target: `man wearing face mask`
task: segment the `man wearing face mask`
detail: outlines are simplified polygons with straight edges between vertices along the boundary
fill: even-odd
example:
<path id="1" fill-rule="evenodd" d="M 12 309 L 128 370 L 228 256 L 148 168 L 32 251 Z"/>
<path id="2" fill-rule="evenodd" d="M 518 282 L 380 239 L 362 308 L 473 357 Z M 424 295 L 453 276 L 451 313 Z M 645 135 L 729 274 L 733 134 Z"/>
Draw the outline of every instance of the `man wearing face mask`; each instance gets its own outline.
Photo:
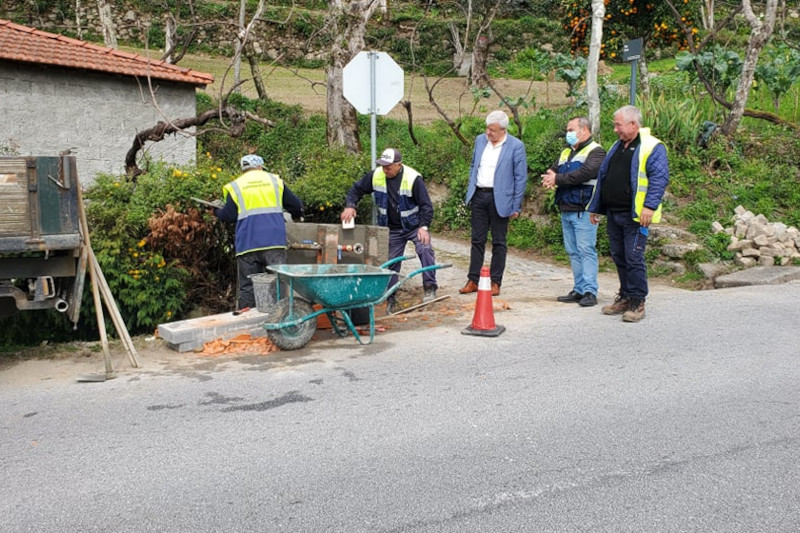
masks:
<path id="1" fill-rule="evenodd" d="M 569 147 L 564 149 L 559 158 L 542 176 L 542 185 L 547 189 L 555 189 L 555 200 L 561 215 L 563 238 L 565 249 L 569 257 L 573 274 L 573 288 L 568 294 L 557 297 L 558 302 L 575 303 L 583 307 L 590 307 L 597 304 L 598 284 L 597 280 L 598 264 L 596 245 L 597 225 L 591 223 L 589 213 L 585 210 L 593 195 L 598 171 L 605 157 L 605 150 L 597 143 L 592 140 L 591 125 L 587 117 L 573 117 L 567 124 L 565 139 Z"/>

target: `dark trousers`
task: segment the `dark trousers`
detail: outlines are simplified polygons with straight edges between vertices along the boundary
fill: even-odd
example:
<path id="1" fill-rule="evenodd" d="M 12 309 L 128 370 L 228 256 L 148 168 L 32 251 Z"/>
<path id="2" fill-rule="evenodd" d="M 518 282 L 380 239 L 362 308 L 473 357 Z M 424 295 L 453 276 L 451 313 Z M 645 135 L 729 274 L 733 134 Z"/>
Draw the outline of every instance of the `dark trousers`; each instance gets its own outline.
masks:
<path id="1" fill-rule="evenodd" d="M 422 267 L 430 266 L 435 264 L 435 256 L 432 245 L 423 245 L 418 239 L 417 228 L 405 233 L 402 229 L 391 229 L 389 235 L 389 260 L 404 255 L 406 243 L 410 241 L 414 243 L 416 253 L 419 258 Z M 422 279 L 424 288 L 429 288 L 438 289 L 435 270 L 430 270 L 422 273 Z M 399 273 L 402 265 L 402 261 L 389 266 L 389 268 Z M 393 286 L 398 280 L 398 275 L 394 274 L 389 281 L 389 287 Z"/>
<path id="2" fill-rule="evenodd" d="M 270 249 L 254 251 L 237 256 L 238 284 L 238 300 L 237 309 L 243 309 L 247 307 L 256 307 L 253 283 L 249 276 L 255 274 L 263 273 L 269 265 L 278 264 L 285 264 L 287 260 L 287 254 L 285 249 Z"/>
<path id="3" fill-rule="evenodd" d="M 620 283 L 619 295 L 625 298 L 644 301 L 648 294 L 647 266 L 645 260 L 645 250 L 648 236 L 641 234 L 639 223 L 633 220 L 630 211 L 616 212 L 608 211 L 607 216 L 607 231 L 611 256 L 616 266 Z"/>
<path id="4" fill-rule="evenodd" d="M 499 216 L 494 203 L 493 193 L 492 189 L 476 189 L 470 203 L 471 209 L 471 247 L 468 279 L 478 283 L 482 266 L 484 261 L 485 249 L 488 234 L 491 230 L 492 248 L 492 255 L 490 269 L 491 281 L 501 286 L 506 262 L 507 250 L 507 235 L 509 218 Z"/>

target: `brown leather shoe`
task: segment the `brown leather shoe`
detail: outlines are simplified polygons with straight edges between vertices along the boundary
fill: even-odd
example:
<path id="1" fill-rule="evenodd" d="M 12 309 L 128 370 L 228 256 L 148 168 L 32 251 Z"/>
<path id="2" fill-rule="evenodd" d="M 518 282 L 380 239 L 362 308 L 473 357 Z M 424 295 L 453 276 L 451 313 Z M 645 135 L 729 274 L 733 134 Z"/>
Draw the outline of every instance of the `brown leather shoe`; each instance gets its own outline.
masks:
<path id="1" fill-rule="evenodd" d="M 459 290 L 460 295 L 461 294 L 467 294 L 477 292 L 478 288 L 478 286 L 474 281 L 470 280 L 468 280 L 464 287 Z"/>
<path id="2" fill-rule="evenodd" d="M 498 296 L 500 293 L 500 287 L 498 283 L 492 282 L 491 285 L 491 290 L 492 296 Z"/>

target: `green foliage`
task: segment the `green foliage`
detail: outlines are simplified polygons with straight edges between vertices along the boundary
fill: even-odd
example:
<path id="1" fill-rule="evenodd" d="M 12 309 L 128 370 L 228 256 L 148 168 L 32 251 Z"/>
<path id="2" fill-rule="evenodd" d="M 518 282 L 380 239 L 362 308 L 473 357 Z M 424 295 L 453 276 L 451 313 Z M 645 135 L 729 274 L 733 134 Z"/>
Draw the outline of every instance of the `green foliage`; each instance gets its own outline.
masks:
<path id="1" fill-rule="evenodd" d="M 800 76 L 800 51 L 785 44 L 781 43 L 775 46 L 769 47 L 756 68 L 755 72 L 756 88 L 768 91 L 772 99 L 774 112 L 778 113 L 781 99 L 789 92 Z"/>
<path id="2" fill-rule="evenodd" d="M 567 96 L 579 96 L 578 88 L 582 80 L 585 78 L 588 64 L 586 59 L 580 56 L 576 57 L 564 54 L 558 54 L 555 58 L 555 64 L 557 68 L 556 73 L 556 78 L 565 82 L 568 86 Z"/>
<path id="3" fill-rule="evenodd" d="M 302 199 L 305 209 L 305 215 L 308 220 L 317 223 L 335 223 L 339 221 L 339 216 L 344 207 L 346 193 L 357 179 L 372 168 L 367 157 L 352 154 L 342 149 L 329 149 L 325 148 L 309 155 L 306 164 L 306 173 L 292 185 L 292 190 Z M 367 223 L 370 219 L 369 198 L 358 207 L 358 218 L 361 223 Z"/>
<path id="4" fill-rule="evenodd" d="M 703 123 L 714 111 L 708 107 L 708 102 L 691 99 L 677 99 L 669 97 L 662 93 L 657 93 L 645 100 L 640 100 L 639 105 L 646 123 L 649 124 L 654 134 L 660 137 L 665 137 L 671 140 L 670 149 L 683 151 L 696 143 L 697 138 L 701 131 Z"/>
<path id="5" fill-rule="evenodd" d="M 564 139 L 565 128 L 570 116 L 564 109 L 557 111 L 543 111 L 532 116 L 526 118 L 524 133 L 522 139 L 526 146 L 527 150 L 528 166 L 536 177 L 537 177 L 553 164 L 561 152 L 566 146 Z"/>
<path id="6" fill-rule="evenodd" d="M 729 235 L 723 232 L 705 235 L 704 244 L 706 250 L 713 256 L 721 260 L 731 260 L 735 257 L 735 252 L 727 250 L 727 247 L 731 244 L 731 239 Z"/>
<path id="7" fill-rule="evenodd" d="M 716 93 L 723 96 L 734 87 L 742 71 L 743 62 L 738 53 L 728 49 L 716 44 L 712 50 L 705 49 L 697 54 L 692 54 L 686 50 L 676 54 L 676 68 L 681 71 L 686 72 L 692 82 L 700 81 L 694 64 L 698 65 L 705 78 L 710 82 Z"/>
<path id="8" fill-rule="evenodd" d="M 519 52 L 507 61 L 503 62 L 499 62 L 496 57 L 489 63 L 489 73 L 494 77 L 505 77 L 515 79 L 526 79 L 541 80 L 548 79 L 555 66 L 553 56 L 540 48 L 529 46 Z"/>
<path id="9" fill-rule="evenodd" d="M 160 20 L 157 19 L 152 21 L 147 30 L 147 42 L 149 47 L 156 49 L 165 47 L 165 30 Z"/>
<path id="10" fill-rule="evenodd" d="M 536 221 L 530 218 L 520 217 L 510 221 L 507 242 L 509 246 L 525 249 L 541 251 L 545 250 L 556 251 L 563 250 L 561 225 L 559 215 L 551 215 L 545 223 Z"/>
<path id="11" fill-rule="evenodd" d="M 174 261 L 168 263 L 160 253 L 146 248 L 145 239 L 135 242 L 131 238 L 114 242 L 122 246 L 118 248 L 103 248 L 97 252 L 98 260 L 119 306 L 120 311 L 129 330 L 136 333 L 153 331 L 158 324 L 169 321 L 180 314 L 185 304 L 186 288 L 184 284 L 188 281 L 187 271 Z"/>
<path id="12" fill-rule="evenodd" d="M 92 232 L 92 244 L 128 328 L 132 333 L 151 331 L 158 324 L 178 317 L 187 305 L 186 295 L 191 283 L 186 270 L 190 265 L 183 265 L 148 244 L 147 238 L 150 233 L 150 222 L 153 216 L 170 205 L 179 206 L 184 210 L 195 206 L 190 197 L 212 198 L 221 196 L 221 187 L 235 175 L 215 163 L 207 154 L 196 167 L 176 168 L 164 163 L 152 163 L 148 165 L 149 172 L 139 176 L 137 183 L 118 176 L 98 175 L 96 181 L 86 192 L 88 203 L 87 214 Z M 193 247 L 192 243 L 187 240 L 186 247 Z"/>
<path id="13" fill-rule="evenodd" d="M 697 248 L 699 249 L 689 251 L 684 255 L 683 259 L 686 264 L 690 269 L 694 269 L 698 264 L 711 261 L 712 257 L 711 253 L 707 249 L 703 248 Z"/>

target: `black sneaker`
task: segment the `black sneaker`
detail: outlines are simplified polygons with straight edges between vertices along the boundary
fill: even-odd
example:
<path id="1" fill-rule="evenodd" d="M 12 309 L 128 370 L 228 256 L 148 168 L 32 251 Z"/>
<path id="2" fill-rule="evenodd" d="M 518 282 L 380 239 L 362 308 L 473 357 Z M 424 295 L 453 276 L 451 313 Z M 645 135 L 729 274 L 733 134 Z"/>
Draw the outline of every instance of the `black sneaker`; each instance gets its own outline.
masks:
<path id="1" fill-rule="evenodd" d="M 572 290 L 566 295 L 557 297 L 557 301 L 564 303 L 575 303 L 580 301 L 583 297 L 583 295 Z"/>
<path id="2" fill-rule="evenodd" d="M 579 305 L 583 307 L 589 307 L 597 305 L 597 298 L 593 293 L 587 292 L 578 302 Z"/>

